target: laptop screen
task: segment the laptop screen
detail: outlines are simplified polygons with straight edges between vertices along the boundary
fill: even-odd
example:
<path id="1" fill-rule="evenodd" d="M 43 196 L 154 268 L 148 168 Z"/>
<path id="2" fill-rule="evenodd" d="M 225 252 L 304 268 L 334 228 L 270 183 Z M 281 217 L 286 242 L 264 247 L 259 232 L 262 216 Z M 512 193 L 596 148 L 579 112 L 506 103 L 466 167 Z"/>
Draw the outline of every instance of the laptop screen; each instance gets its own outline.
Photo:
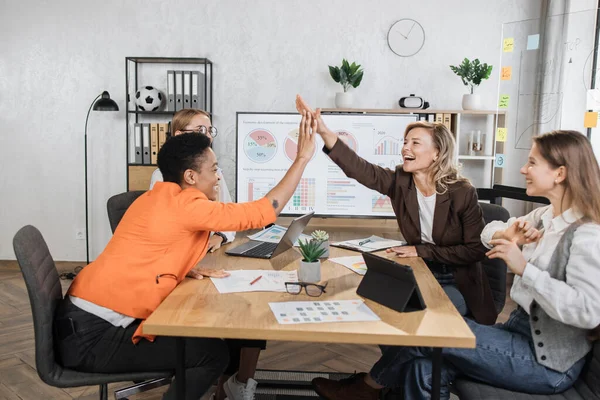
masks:
<path id="1" fill-rule="evenodd" d="M 292 222 L 286 231 L 284 235 L 278 244 L 272 255 L 274 257 L 284 252 L 293 247 L 294 244 L 298 239 L 308 224 L 310 220 L 314 214 L 314 212 L 311 212 L 295 219 Z"/>

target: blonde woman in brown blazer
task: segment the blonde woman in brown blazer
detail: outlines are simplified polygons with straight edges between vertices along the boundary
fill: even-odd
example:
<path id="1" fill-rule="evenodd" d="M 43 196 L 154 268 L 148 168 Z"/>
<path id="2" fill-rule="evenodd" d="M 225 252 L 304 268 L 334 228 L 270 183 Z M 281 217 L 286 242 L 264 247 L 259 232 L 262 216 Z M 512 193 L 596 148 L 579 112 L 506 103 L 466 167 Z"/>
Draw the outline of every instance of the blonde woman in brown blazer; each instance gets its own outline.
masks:
<path id="1" fill-rule="evenodd" d="M 444 125 L 425 122 L 413 122 L 405 129 L 402 153 L 404 163 L 393 170 L 380 167 L 361 158 L 324 124 L 318 108 L 315 113 L 298 95 L 296 104 L 300 113 L 304 110 L 312 113 L 318 122 L 317 132 L 321 135 L 325 145 L 323 151 L 350 177 L 367 187 L 390 197 L 400 230 L 409 245 L 390 249 L 400 257 L 422 257 L 427 264 L 461 314 L 470 313 L 477 322 L 489 325 L 495 322 L 497 315 L 489 283 L 480 263 L 485 256 L 486 250 L 479 237 L 485 225 L 475 189 L 467 180 L 459 176 L 454 154 L 455 142 L 452 134 Z M 322 390 L 316 390 L 323 396 L 343 383 L 319 379 Z M 364 399 L 374 398 L 370 392 L 366 391 Z M 369 384 L 370 375 L 366 373 L 365 380 Z"/>

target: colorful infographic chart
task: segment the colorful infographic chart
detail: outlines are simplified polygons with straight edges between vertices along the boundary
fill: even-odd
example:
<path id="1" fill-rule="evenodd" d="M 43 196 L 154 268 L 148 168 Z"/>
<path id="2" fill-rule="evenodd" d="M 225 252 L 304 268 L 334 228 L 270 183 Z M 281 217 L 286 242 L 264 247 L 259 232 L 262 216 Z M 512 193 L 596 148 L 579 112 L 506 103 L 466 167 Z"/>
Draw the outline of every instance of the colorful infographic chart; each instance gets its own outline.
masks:
<path id="1" fill-rule="evenodd" d="M 378 141 L 375 146 L 374 153 L 376 155 L 399 155 L 401 150 L 400 142 L 401 141 L 397 139 L 390 136 L 385 136 Z"/>
<path id="2" fill-rule="evenodd" d="M 375 213 L 388 213 L 393 212 L 392 204 L 391 203 L 391 199 L 387 196 L 379 194 L 372 194 L 372 211 Z"/>
<path id="3" fill-rule="evenodd" d="M 277 151 L 277 143 L 275 137 L 269 131 L 262 129 L 258 129 L 249 133 L 245 139 L 244 144 L 244 151 L 247 157 L 252 161 L 256 163 L 265 163 L 273 159 Z"/>
<path id="4" fill-rule="evenodd" d="M 263 197 L 280 181 L 297 157 L 300 115 L 296 113 L 241 113 L 237 113 L 237 167 L 236 186 L 237 202 L 255 201 Z M 316 216 L 360 217 L 395 217 L 389 198 L 366 187 L 346 175 L 322 150 L 323 141 L 317 136 L 317 147 L 293 195 L 282 211 L 282 215 L 301 215 L 314 210 Z M 395 173 L 396 166 L 402 162 L 401 151 L 403 143 L 403 134 L 407 125 L 417 120 L 417 115 L 387 114 L 324 114 L 323 119 L 329 128 L 336 133 L 341 141 L 376 168 L 386 169 L 390 173 Z"/>
<path id="5" fill-rule="evenodd" d="M 285 155 L 289 161 L 293 162 L 296 158 L 297 154 L 297 149 L 299 132 L 299 128 L 295 128 L 289 132 L 285 139 L 284 144 L 284 151 Z M 313 154 L 313 159 L 316 154 L 317 150 L 315 147 L 315 151 Z"/>
<path id="6" fill-rule="evenodd" d="M 347 131 L 342 130 L 340 131 L 336 131 L 337 134 L 340 139 L 345 142 L 346 145 L 356 152 L 358 152 L 358 143 L 354 135 L 351 133 Z"/>
<path id="7" fill-rule="evenodd" d="M 275 178 L 258 178 L 248 178 L 247 183 L 248 187 L 247 191 L 248 195 L 248 201 L 258 200 L 266 195 L 275 185 Z"/>

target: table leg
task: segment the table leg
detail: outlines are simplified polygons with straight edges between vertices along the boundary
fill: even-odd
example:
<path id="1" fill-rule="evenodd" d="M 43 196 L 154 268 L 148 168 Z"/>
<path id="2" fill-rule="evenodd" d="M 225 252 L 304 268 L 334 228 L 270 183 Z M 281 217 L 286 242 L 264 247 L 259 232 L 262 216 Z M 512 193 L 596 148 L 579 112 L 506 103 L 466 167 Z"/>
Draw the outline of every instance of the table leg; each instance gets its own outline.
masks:
<path id="1" fill-rule="evenodd" d="M 442 348 L 433 347 L 432 360 L 432 395 L 431 400 L 440 400 L 441 382 L 442 355 Z"/>
<path id="2" fill-rule="evenodd" d="M 185 392 L 186 388 L 185 375 L 185 339 L 179 336 L 176 340 L 176 367 L 175 376 L 177 387 L 176 396 L 178 400 L 185 400 Z"/>

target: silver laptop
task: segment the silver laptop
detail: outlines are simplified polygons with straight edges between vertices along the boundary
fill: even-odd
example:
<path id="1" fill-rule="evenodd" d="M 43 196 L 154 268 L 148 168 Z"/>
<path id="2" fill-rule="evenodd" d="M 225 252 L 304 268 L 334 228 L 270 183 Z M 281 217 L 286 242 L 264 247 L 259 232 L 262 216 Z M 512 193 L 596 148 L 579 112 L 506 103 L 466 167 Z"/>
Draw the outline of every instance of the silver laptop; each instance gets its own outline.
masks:
<path id="1" fill-rule="evenodd" d="M 224 253 L 230 255 L 265 259 L 269 259 L 278 255 L 293 247 L 294 244 L 300 236 L 314 214 L 314 211 L 294 219 L 282 238 L 278 243 L 272 243 L 252 240 L 234 248 L 228 250 Z"/>

